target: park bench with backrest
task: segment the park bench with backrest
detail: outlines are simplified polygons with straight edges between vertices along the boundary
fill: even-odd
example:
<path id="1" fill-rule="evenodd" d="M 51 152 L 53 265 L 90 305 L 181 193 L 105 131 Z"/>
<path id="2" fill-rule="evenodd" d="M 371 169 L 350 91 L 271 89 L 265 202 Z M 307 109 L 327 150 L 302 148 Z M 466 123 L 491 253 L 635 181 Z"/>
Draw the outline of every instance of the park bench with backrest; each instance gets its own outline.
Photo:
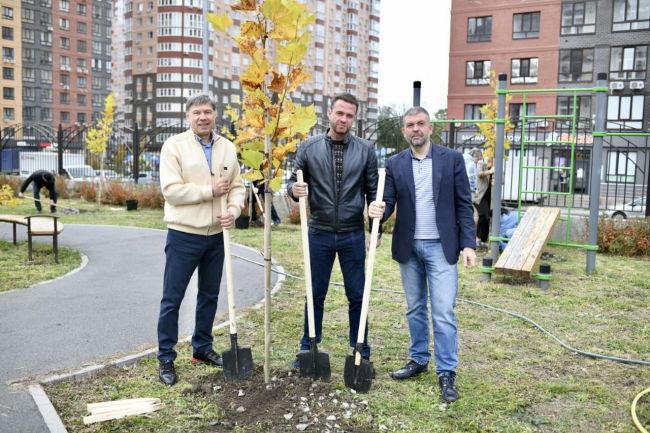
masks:
<path id="1" fill-rule="evenodd" d="M 53 250 L 56 263 L 58 263 L 58 236 L 63 230 L 63 224 L 59 222 L 57 216 L 43 215 L 31 216 L 27 216 L 7 214 L 0 214 L 0 222 L 5 222 L 13 225 L 13 243 L 16 244 L 17 236 L 17 225 L 25 226 L 27 228 L 28 246 L 28 257 L 31 262 L 33 259 L 33 237 L 42 236 L 48 236 L 52 237 Z"/>
<path id="2" fill-rule="evenodd" d="M 498 274 L 514 276 L 520 278 L 530 279 L 535 268 L 541 259 L 542 251 L 551 236 L 554 227 L 560 216 L 560 209 L 547 207 L 529 207 L 514 232 L 512 238 L 509 239 L 506 247 L 495 265 L 495 270 Z"/>

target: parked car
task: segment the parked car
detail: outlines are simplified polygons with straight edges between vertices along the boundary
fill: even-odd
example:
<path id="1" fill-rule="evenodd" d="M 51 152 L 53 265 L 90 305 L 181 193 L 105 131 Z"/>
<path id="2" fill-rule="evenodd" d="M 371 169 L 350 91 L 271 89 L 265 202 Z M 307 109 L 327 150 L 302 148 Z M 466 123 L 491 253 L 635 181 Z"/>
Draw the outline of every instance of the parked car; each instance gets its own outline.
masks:
<path id="1" fill-rule="evenodd" d="M 146 184 L 159 183 L 159 175 L 157 172 L 151 171 L 140 171 L 139 174 L 138 180 L 138 184 Z"/>
<path id="2" fill-rule="evenodd" d="M 99 178 L 103 176 L 105 180 L 121 180 L 121 176 L 118 175 L 114 170 L 106 169 L 104 170 L 95 170 L 95 175 Z"/>
<path id="3" fill-rule="evenodd" d="M 627 203 L 616 205 L 613 209 L 604 211 L 604 214 L 609 217 L 613 218 L 622 219 L 626 219 L 629 217 L 644 217 L 646 210 L 646 197 L 639 197 Z"/>
<path id="4" fill-rule="evenodd" d="M 95 170 L 91 166 L 87 165 L 81 165 L 79 166 L 69 166 L 64 168 L 64 174 L 69 178 L 68 185 L 70 188 L 74 188 L 79 182 L 83 182 L 85 181 L 90 182 L 95 181 L 96 177 Z"/>

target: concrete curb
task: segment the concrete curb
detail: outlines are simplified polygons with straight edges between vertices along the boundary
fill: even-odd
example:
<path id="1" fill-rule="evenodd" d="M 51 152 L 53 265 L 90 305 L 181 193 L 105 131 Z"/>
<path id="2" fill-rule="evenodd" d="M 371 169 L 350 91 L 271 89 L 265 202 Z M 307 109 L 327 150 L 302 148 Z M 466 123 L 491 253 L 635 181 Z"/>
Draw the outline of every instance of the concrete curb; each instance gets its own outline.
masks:
<path id="1" fill-rule="evenodd" d="M 56 410 L 49 399 L 42 385 L 49 385 L 71 380 L 76 381 L 81 381 L 95 376 L 108 367 L 126 367 L 136 365 L 140 359 L 156 356 L 157 350 L 155 347 L 136 354 L 128 355 L 106 364 L 99 364 L 88 366 L 71 373 L 48 376 L 36 383 L 32 383 L 28 385 L 29 392 L 50 432 L 51 433 L 68 433 L 63 423 Z M 271 291 L 272 296 L 281 288 L 282 284 L 286 278 L 283 266 L 276 266 L 275 271 L 279 277 Z M 227 320 L 216 325 L 212 330 L 217 330 L 230 325 L 228 320 Z M 264 298 L 249 308 L 258 309 L 263 308 L 264 302 Z M 191 335 L 179 340 L 179 343 L 191 342 Z M 238 245 L 239 246 L 259 253 L 259 251 L 249 247 Z"/>

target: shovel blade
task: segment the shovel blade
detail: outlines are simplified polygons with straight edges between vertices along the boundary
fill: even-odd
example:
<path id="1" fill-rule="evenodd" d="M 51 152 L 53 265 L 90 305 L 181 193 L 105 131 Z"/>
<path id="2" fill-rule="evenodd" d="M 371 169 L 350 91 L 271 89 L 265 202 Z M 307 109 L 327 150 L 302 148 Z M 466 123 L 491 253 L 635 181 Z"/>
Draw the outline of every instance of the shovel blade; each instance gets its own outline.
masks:
<path id="1" fill-rule="evenodd" d="M 300 377 L 310 377 L 314 379 L 320 379 L 324 381 L 329 381 L 331 376 L 331 372 L 329 356 L 326 352 L 322 352 L 317 350 L 302 352 L 297 355 L 300 366 Z"/>
<path id="2" fill-rule="evenodd" d="M 372 362 L 361 358 L 361 363 L 357 366 L 355 363 L 355 356 L 349 354 L 346 358 L 344 370 L 344 381 L 346 386 L 360 393 L 367 393 L 370 389 L 372 383 L 373 371 L 373 366 Z"/>
<path id="3" fill-rule="evenodd" d="M 228 380 L 246 380 L 250 378 L 254 369 L 251 347 L 238 346 L 238 345 L 222 352 L 223 368 L 224 377 Z"/>

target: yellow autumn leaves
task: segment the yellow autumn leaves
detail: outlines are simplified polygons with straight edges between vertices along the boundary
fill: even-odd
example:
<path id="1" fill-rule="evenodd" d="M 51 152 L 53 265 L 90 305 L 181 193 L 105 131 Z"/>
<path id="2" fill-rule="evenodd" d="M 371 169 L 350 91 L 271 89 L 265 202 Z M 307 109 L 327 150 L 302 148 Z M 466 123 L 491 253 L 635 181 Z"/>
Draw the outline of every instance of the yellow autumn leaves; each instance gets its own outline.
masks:
<path id="1" fill-rule="evenodd" d="M 311 128 L 317 122 L 314 105 L 303 106 L 292 101 L 288 96 L 312 77 L 305 71 L 302 62 L 309 48 L 310 38 L 307 28 L 315 18 L 306 5 L 294 0 L 242 0 L 230 6 L 232 11 L 239 11 L 246 17 L 240 25 L 238 35 L 228 33 L 234 22 L 226 12 L 218 14 L 209 13 L 207 17 L 213 27 L 231 37 L 241 52 L 250 57 L 251 61 L 239 78 L 244 95 L 240 112 L 232 108 L 226 109 L 226 115 L 232 119 L 237 127 L 235 142 L 239 147 L 241 160 L 252 169 L 243 176 L 249 180 L 263 180 L 268 173 L 269 165 L 272 166 L 272 178 L 266 180 L 274 191 L 279 189 L 284 173 L 282 167 L 287 153 L 294 152 L 299 141 L 306 138 Z"/>
<path id="2" fill-rule="evenodd" d="M 105 151 L 111 134 L 115 111 L 115 101 L 113 93 L 109 93 L 105 99 L 104 110 L 102 114 L 102 117 L 96 127 L 90 128 L 87 132 L 85 141 L 87 149 L 92 153 L 97 155 L 101 154 Z"/>

